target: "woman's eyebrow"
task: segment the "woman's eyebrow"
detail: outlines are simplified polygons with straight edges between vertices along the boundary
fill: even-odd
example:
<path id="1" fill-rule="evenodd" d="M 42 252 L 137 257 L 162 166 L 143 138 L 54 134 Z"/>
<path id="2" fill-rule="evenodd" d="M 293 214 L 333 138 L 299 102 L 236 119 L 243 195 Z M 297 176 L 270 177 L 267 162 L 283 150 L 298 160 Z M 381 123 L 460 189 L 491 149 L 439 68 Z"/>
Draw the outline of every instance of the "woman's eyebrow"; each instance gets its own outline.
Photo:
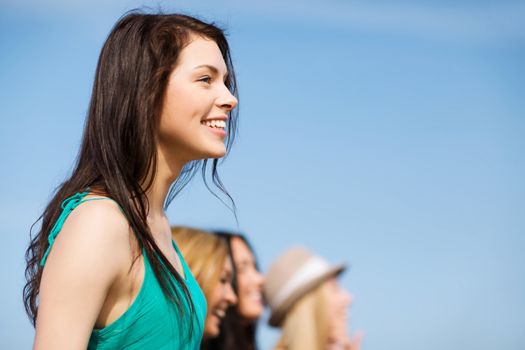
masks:
<path id="1" fill-rule="evenodd" d="M 202 64 L 204 65 L 201 65 L 194 67 L 194 71 L 195 70 L 202 68 L 206 68 L 213 72 L 215 75 L 219 75 L 219 69 L 216 67 L 212 65 L 206 64 Z M 228 73 L 227 71 L 224 75 L 224 79 L 225 81 L 228 76 Z"/>

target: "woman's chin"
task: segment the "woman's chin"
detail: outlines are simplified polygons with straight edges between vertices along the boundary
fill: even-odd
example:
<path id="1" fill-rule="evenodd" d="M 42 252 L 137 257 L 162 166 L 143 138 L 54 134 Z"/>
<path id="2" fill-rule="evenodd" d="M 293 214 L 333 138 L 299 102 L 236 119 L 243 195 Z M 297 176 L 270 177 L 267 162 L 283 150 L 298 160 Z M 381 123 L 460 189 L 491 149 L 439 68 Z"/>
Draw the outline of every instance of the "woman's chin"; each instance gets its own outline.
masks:
<path id="1" fill-rule="evenodd" d="M 214 147 L 209 147 L 202 149 L 198 151 L 194 151 L 187 160 L 188 161 L 196 161 L 208 159 L 216 159 L 224 157 L 226 153 L 226 147 L 223 145 L 218 145 Z"/>
<path id="2" fill-rule="evenodd" d="M 204 335 L 205 338 L 209 339 L 214 338 L 218 336 L 220 332 L 219 325 L 220 327 L 220 320 L 215 316 L 207 316 L 213 318 L 206 321 Z"/>
<path id="3" fill-rule="evenodd" d="M 204 158 L 223 158 L 226 153 L 226 148 L 223 144 L 222 147 L 216 147 L 215 149 L 211 149 L 209 150 L 207 156 Z"/>
<path id="4" fill-rule="evenodd" d="M 256 321 L 260 318 L 263 312 L 264 311 L 262 307 L 253 306 L 240 311 L 241 314 L 246 320 L 251 322 Z"/>

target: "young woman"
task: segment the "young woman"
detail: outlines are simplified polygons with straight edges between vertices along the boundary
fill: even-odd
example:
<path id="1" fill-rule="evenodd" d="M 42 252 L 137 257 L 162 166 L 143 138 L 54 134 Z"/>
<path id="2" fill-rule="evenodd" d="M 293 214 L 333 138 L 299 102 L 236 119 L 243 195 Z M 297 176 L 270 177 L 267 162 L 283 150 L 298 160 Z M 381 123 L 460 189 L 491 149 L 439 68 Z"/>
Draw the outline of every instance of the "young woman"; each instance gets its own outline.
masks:
<path id="1" fill-rule="evenodd" d="M 273 263 L 268 272 L 264 289 L 268 304 L 271 310 L 269 322 L 271 326 L 282 328 L 282 335 L 275 349 L 280 350 L 359 350 L 362 333 L 351 339 L 347 334 L 347 311 L 352 301 L 352 296 L 337 284 L 337 276 L 346 268 L 342 265 L 330 266 L 326 261 L 301 247 L 297 247 L 286 252 Z"/>
<path id="2" fill-rule="evenodd" d="M 83 138 L 77 162 L 71 176 L 61 184 L 43 213 L 41 228 L 33 238 L 27 251 L 26 285 L 24 289 L 24 299 L 27 312 L 36 327 L 34 349 L 194 349 L 200 344 L 206 310 L 205 298 L 172 240 L 169 225 L 164 210 L 176 193 L 200 167 L 206 168 L 206 159 L 212 159 L 213 183 L 221 185 L 216 173 L 217 159 L 225 155 L 233 139 L 237 116 L 231 111 L 237 106 L 235 78 L 227 42 L 221 29 L 186 15 L 129 13 L 120 19 L 109 35 L 100 54 Z"/>
<path id="3" fill-rule="evenodd" d="M 233 232 L 219 231 L 215 231 L 215 234 L 227 241 L 229 254 L 234 264 L 233 286 L 238 298 L 238 304 L 229 308 L 221 325 L 221 331 L 219 337 L 211 340 L 205 344 L 205 349 L 238 349 L 253 350 L 257 349 L 256 338 L 256 325 L 264 310 L 264 305 L 262 291 L 264 282 L 264 278 L 258 269 L 254 251 L 245 236 Z"/>
<path id="4" fill-rule="evenodd" d="M 200 230 L 184 227 L 172 227 L 172 235 L 174 240 L 180 248 L 183 255 L 190 269 L 203 291 L 207 301 L 207 313 L 204 327 L 203 346 L 211 339 L 217 337 L 220 332 L 220 324 L 226 313 L 228 307 L 237 303 L 237 298 L 232 287 L 232 276 L 233 272 L 232 261 L 228 254 L 228 249 L 225 241 L 218 237 L 210 233 Z"/>

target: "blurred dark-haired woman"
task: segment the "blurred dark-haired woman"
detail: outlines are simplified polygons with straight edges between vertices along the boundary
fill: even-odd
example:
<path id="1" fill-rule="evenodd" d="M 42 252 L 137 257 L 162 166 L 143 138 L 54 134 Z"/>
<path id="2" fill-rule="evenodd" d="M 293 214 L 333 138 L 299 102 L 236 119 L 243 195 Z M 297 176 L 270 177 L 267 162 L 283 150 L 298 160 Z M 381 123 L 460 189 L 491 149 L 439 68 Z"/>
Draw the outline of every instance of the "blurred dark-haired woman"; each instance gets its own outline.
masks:
<path id="1" fill-rule="evenodd" d="M 261 316 L 264 310 L 263 292 L 264 278 L 260 272 L 257 264 L 255 252 L 245 236 L 238 233 L 226 231 L 215 231 L 213 232 L 227 241 L 228 245 L 228 250 L 233 262 L 233 287 L 238 299 L 237 305 L 232 306 L 227 310 L 226 315 L 222 322 L 220 334 L 217 338 L 211 340 L 201 348 L 208 350 L 219 349 L 234 349 L 253 350 L 257 349 L 256 336 L 257 321 Z"/>

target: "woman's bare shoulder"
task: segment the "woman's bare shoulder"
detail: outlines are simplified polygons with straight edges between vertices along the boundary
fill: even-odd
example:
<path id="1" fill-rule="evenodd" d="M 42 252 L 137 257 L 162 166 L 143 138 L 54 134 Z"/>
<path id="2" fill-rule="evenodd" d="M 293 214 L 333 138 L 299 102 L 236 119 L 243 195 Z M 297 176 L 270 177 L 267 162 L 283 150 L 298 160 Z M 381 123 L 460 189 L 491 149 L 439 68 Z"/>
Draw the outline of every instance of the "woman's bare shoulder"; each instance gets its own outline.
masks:
<path id="1" fill-rule="evenodd" d="M 117 268 L 122 263 L 128 260 L 131 248 L 130 244 L 131 230 L 127 220 L 116 203 L 111 200 L 91 200 L 80 204 L 69 214 L 56 238 L 49 255 L 48 261 L 52 261 L 53 257 L 59 255 L 64 258 L 84 261 L 91 264 L 97 261 L 101 261 L 107 269 Z"/>

